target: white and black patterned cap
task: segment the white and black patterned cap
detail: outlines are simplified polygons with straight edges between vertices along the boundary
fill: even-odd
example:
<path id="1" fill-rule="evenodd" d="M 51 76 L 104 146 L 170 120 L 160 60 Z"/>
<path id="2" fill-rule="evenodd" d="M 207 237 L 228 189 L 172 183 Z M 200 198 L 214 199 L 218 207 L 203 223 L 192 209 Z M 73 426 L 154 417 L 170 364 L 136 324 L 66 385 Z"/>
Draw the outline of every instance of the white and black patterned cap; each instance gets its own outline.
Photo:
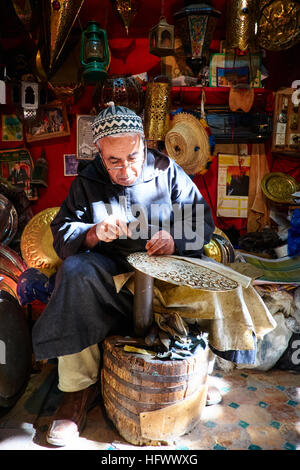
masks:
<path id="1" fill-rule="evenodd" d="M 109 102 L 107 107 L 99 113 L 92 124 L 93 140 L 94 143 L 101 138 L 108 136 L 120 134 L 139 134 L 144 137 L 144 132 L 142 119 L 133 111 L 128 108 L 121 106 L 116 106 L 113 102 Z"/>

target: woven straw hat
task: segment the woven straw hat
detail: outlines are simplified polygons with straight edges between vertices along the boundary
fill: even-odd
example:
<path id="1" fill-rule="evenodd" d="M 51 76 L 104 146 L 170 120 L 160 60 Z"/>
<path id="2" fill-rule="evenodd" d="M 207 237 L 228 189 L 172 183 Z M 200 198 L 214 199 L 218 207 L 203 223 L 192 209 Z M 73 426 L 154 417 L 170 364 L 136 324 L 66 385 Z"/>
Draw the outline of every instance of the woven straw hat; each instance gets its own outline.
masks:
<path id="1" fill-rule="evenodd" d="M 193 175 L 206 169 L 208 162 L 211 161 L 211 152 L 209 140 L 209 128 L 204 120 L 199 120 L 197 117 L 190 113 L 184 112 L 178 112 L 172 119 L 171 128 L 166 135 L 165 140 L 165 145 L 169 156 L 175 160 L 175 162 L 183 168 L 187 174 Z"/>

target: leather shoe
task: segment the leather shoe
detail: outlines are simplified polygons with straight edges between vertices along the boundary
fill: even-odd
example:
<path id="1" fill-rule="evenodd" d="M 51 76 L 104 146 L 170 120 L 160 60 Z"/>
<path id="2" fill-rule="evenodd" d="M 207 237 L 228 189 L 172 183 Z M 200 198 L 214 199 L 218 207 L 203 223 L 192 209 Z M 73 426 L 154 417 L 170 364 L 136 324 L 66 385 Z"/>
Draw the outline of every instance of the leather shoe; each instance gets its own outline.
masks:
<path id="1" fill-rule="evenodd" d="M 46 439 L 48 443 L 57 446 L 64 446 L 72 442 L 73 440 L 78 438 L 85 426 L 88 412 L 95 404 L 100 394 L 98 384 L 95 384 L 83 390 L 75 392 L 65 392 L 61 403 L 55 413 L 51 424 L 48 431 Z"/>

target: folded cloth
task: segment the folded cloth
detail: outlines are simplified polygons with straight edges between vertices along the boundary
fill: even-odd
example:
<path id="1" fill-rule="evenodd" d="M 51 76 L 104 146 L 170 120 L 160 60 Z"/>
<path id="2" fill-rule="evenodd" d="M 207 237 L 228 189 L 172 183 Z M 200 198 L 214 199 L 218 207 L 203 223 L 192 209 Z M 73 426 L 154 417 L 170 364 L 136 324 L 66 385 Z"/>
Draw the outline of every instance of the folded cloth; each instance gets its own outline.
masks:
<path id="1" fill-rule="evenodd" d="M 155 312 L 155 320 L 160 329 L 168 333 L 172 338 L 179 339 L 184 338 L 188 335 L 189 329 L 187 324 L 185 323 L 177 312 L 172 312 L 159 314 Z"/>
<path id="2" fill-rule="evenodd" d="M 229 291 L 221 292 L 216 292 L 177 285 L 154 279 L 153 308 L 154 314 L 171 313 L 177 313 L 187 324 L 206 321 L 206 325 L 209 336 L 209 343 L 215 350 L 222 351 L 255 351 L 256 345 L 256 339 L 261 339 L 276 327 L 276 322 L 261 298 L 250 283 L 251 279 L 222 265 L 212 266 L 221 270 L 224 274 L 228 272 L 237 282 L 241 281 L 237 288 Z M 134 272 L 114 277 L 117 291 L 123 287 L 127 287 L 134 295 Z M 188 259 L 192 263 L 201 264 L 203 260 Z M 209 267 L 213 264 L 209 262 Z"/>

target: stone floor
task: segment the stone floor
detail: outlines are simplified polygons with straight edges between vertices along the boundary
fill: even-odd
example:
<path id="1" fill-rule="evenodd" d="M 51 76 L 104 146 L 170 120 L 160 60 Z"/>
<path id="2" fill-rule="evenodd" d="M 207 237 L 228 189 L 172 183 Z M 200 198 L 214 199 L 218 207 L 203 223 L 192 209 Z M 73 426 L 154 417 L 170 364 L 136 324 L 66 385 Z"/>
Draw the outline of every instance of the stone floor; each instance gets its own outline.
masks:
<path id="1" fill-rule="evenodd" d="M 190 433 L 179 438 L 173 445 L 159 448 L 163 450 L 290 450 L 300 450 L 300 374 L 295 372 L 276 370 L 261 372 L 246 369 L 240 370 L 236 369 L 230 372 L 215 371 L 210 378 L 210 383 L 217 386 L 222 393 L 223 399 L 221 404 L 207 407 L 203 410 L 201 421 Z M 0 450 L 138 450 L 154 449 L 150 447 L 137 447 L 126 442 L 118 433 L 106 416 L 101 402 L 89 412 L 86 427 L 81 437 L 71 446 L 57 448 L 47 444 L 45 438 L 47 428 L 55 409 L 61 398 L 61 393 L 57 388 L 57 372 L 55 364 L 47 364 L 40 372 L 32 375 L 25 392 L 12 409 L 0 409 Z"/>

